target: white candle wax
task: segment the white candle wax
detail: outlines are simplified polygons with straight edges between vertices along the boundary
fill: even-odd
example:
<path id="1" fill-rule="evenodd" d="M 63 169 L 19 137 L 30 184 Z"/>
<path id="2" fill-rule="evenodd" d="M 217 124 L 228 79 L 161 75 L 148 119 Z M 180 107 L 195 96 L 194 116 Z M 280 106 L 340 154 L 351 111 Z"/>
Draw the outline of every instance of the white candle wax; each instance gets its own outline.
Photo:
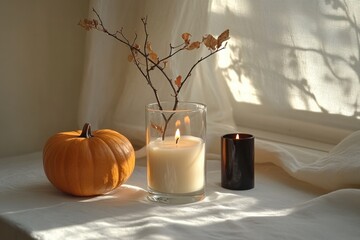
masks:
<path id="1" fill-rule="evenodd" d="M 177 144 L 173 138 L 164 140 L 158 139 L 149 143 L 147 147 L 148 154 L 147 164 L 148 184 L 151 189 L 158 192 L 169 193 L 188 193 L 200 190 L 204 187 L 205 181 L 205 144 L 202 139 L 190 136 L 181 136 L 181 137 Z"/>

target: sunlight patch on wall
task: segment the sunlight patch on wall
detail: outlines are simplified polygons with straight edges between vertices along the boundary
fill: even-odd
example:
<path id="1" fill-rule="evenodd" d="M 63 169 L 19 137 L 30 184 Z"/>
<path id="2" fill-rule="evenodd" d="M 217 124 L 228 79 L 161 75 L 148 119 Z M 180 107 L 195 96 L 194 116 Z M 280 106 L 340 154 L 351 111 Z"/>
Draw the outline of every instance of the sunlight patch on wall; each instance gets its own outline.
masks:
<path id="1" fill-rule="evenodd" d="M 358 43 L 359 31 L 351 21 L 355 21 L 354 18 L 359 19 L 353 8 L 340 5 L 336 7 L 332 6 L 329 0 L 329 4 L 319 4 L 319 11 L 322 15 L 309 18 L 309 15 L 304 14 L 297 8 L 290 9 L 291 17 L 287 22 L 288 36 L 283 43 L 289 53 L 283 61 L 287 63 L 283 73 L 286 78 L 290 80 L 288 85 L 289 101 L 290 105 L 293 109 L 312 112 L 323 112 L 329 114 L 340 115 L 349 117 L 354 116 L 359 112 L 360 108 L 358 104 L 360 87 L 359 83 L 360 75 L 359 68 L 357 67 L 359 60 L 359 51 L 360 47 Z"/>
<path id="2" fill-rule="evenodd" d="M 231 37 L 231 41 L 229 43 L 227 47 L 224 51 L 219 52 L 217 60 L 217 64 L 222 73 L 225 80 L 228 88 L 236 102 L 242 102 L 260 105 L 261 103 L 258 97 L 258 92 L 254 86 L 251 79 L 241 72 L 241 64 L 240 53 L 239 55 L 241 41 L 235 37 Z"/>
<path id="3" fill-rule="evenodd" d="M 256 93 L 256 90 L 252 84 L 250 79 L 246 76 L 242 74 L 238 75 L 234 70 L 230 69 L 228 69 L 228 78 L 226 78 L 226 82 L 235 100 L 235 101 L 240 102 L 252 103 L 253 104 L 259 105 L 260 103 Z"/>
<path id="4" fill-rule="evenodd" d="M 297 80 L 293 80 L 295 84 L 289 88 L 289 102 L 292 108 L 298 110 L 302 110 L 312 112 L 325 112 L 331 114 L 337 114 L 345 116 L 351 116 L 360 109 L 358 104 L 360 87 L 356 74 L 348 66 L 337 63 L 331 66 L 338 76 L 343 76 L 343 79 L 335 77 L 329 69 L 330 65 L 327 67 L 318 67 L 323 65 L 323 56 L 319 56 L 313 53 L 309 52 L 296 55 L 300 61 L 299 62 L 299 66 L 301 70 L 301 75 L 305 77 Z M 291 76 L 289 72 L 287 76 Z"/>
<path id="5" fill-rule="evenodd" d="M 234 60 L 233 60 L 232 59 L 234 54 L 231 49 L 232 49 L 231 47 L 227 47 L 227 49 L 225 49 L 222 51 L 218 52 L 217 64 L 219 68 L 225 70 L 231 66 L 233 64 Z M 237 41 L 232 37 L 230 41 Z M 238 61 L 240 61 L 236 58 L 235 60 Z"/>
<path id="6" fill-rule="evenodd" d="M 315 101 L 310 101 L 299 91 L 297 91 L 293 90 L 292 93 L 291 97 L 289 100 L 290 104 L 294 110 L 304 110 L 314 112 L 321 112 L 321 110 L 317 105 Z"/>
<path id="7" fill-rule="evenodd" d="M 359 40 L 360 36 L 359 24 L 360 20 L 359 10 L 360 6 L 359 1 L 354 0 L 344 1 L 324 1 L 320 3 L 310 1 L 308 5 L 298 1 L 291 1 L 287 4 L 262 2 L 247 0 L 211 0 L 210 7 L 212 17 L 209 24 L 212 28 L 221 29 L 225 26 L 230 29 L 230 40 L 226 50 L 220 52 L 217 56 L 217 66 L 235 106 L 241 106 L 236 103 L 248 103 L 256 105 L 261 105 L 266 109 L 280 110 L 283 115 L 278 117 L 290 117 L 295 113 L 306 113 L 314 119 L 308 119 L 304 116 L 305 121 L 320 123 L 326 118 L 326 124 L 342 125 L 336 122 L 339 116 L 353 120 L 360 119 L 360 48 Z"/>
<path id="8" fill-rule="evenodd" d="M 211 3 L 210 7 L 210 11 L 214 13 L 221 14 L 223 14 L 229 11 L 237 15 L 240 15 L 244 17 L 250 15 L 250 4 L 246 1 L 241 1 L 240 5 L 238 1 L 230 0 L 213 0 Z"/>

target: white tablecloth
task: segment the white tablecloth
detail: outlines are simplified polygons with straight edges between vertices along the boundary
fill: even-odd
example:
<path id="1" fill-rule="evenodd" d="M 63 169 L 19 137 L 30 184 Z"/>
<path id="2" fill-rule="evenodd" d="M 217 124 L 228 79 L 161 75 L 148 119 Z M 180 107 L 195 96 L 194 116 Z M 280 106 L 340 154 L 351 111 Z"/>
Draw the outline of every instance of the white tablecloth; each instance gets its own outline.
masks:
<path id="1" fill-rule="evenodd" d="M 56 190 L 48 181 L 43 173 L 41 152 L 27 155 L 0 159 L 0 239 L 145 239 L 297 239 L 360 239 L 360 189 L 345 189 L 329 192 L 293 178 L 280 168 L 272 164 L 256 164 L 255 188 L 247 191 L 231 191 L 220 187 L 220 161 L 207 160 L 207 175 L 206 198 L 200 202 L 182 205 L 166 205 L 149 202 L 146 198 L 146 168 L 144 159 L 138 160 L 134 173 L 127 183 L 107 195 L 90 198 L 79 198 L 66 195 Z"/>

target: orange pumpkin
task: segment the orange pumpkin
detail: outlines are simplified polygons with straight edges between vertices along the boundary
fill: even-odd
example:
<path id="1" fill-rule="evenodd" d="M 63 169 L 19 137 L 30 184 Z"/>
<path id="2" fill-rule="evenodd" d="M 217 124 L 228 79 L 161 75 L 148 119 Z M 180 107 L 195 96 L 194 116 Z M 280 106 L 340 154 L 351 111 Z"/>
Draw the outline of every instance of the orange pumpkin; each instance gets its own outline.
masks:
<path id="1" fill-rule="evenodd" d="M 43 150 L 43 165 L 45 173 L 50 182 L 57 188 L 62 191 L 77 196 L 91 196 L 103 194 L 112 190 L 124 183 L 129 178 L 133 171 L 135 166 L 135 155 L 133 147 L 127 138 L 115 131 L 107 129 L 98 130 L 91 133 L 90 124 L 86 123 L 82 130 L 58 133 L 48 139 Z"/>

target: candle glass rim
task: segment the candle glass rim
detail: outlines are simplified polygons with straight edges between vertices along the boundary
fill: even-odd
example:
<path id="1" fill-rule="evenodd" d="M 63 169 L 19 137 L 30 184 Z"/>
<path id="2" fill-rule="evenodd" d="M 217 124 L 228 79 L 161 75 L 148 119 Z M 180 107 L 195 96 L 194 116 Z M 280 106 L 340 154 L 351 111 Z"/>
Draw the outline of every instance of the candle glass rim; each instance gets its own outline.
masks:
<path id="1" fill-rule="evenodd" d="M 145 108 L 146 108 L 147 111 L 156 112 L 172 113 L 173 112 L 186 112 L 201 111 L 205 111 L 207 110 L 207 106 L 205 104 L 197 102 L 181 101 L 178 102 L 178 108 L 174 110 L 173 111 L 174 102 L 168 101 L 162 101 L 160 102 L 163 108 L 161 111 L 159 108 L 159 104 L 156 102 L 147 104 Z"/>

